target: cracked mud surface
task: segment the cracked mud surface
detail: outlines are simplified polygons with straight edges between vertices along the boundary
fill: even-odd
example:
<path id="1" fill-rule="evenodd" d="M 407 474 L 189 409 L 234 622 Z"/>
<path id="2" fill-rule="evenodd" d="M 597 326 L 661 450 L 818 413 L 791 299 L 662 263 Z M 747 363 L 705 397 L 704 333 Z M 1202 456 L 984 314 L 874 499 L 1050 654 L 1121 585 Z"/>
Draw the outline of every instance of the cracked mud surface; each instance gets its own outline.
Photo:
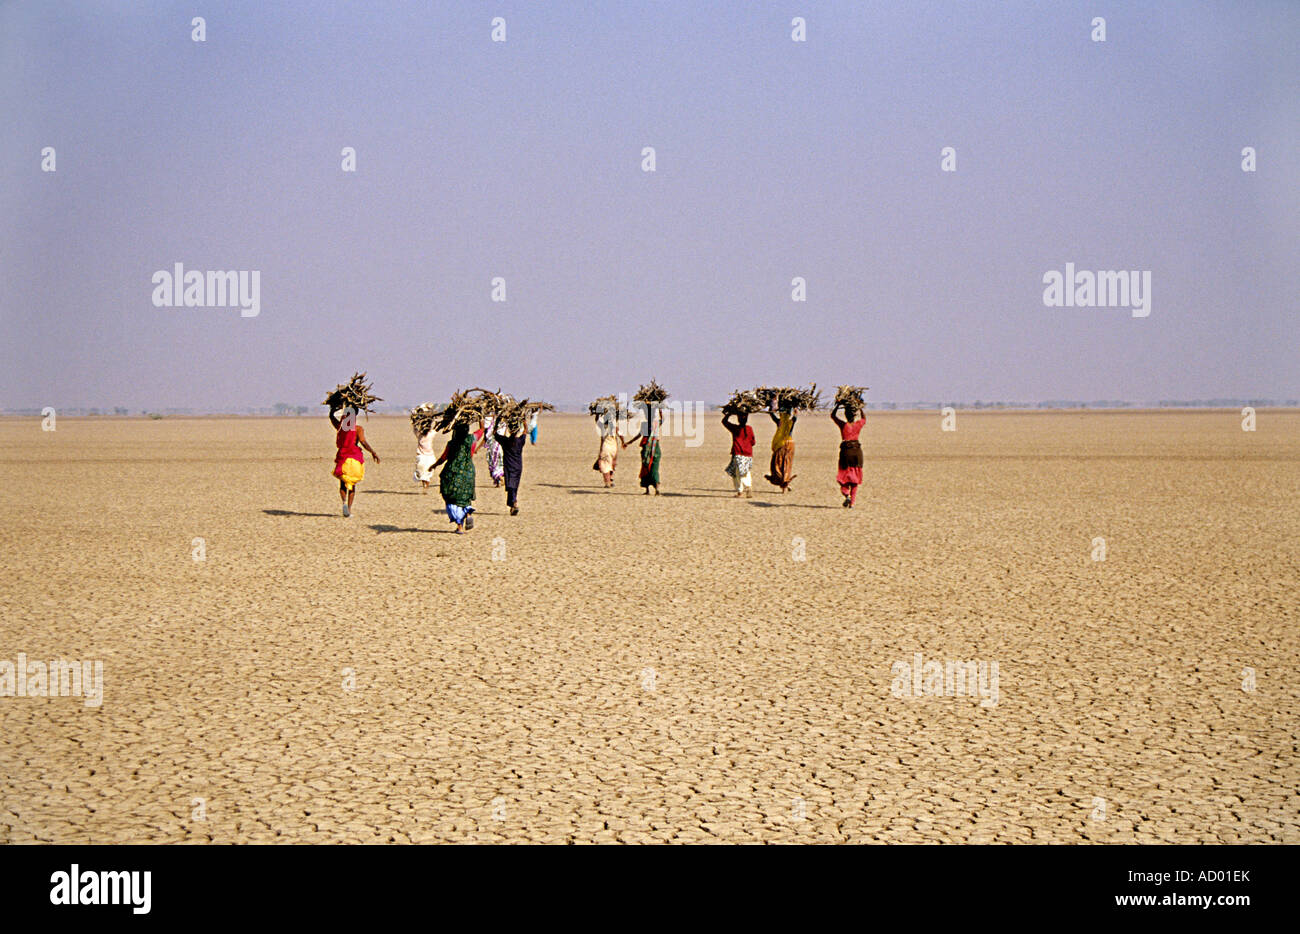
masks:
<path id="1" fill-rule="evenodd" d="M 10 490 L 0 529 L 6 585 L 0 592 L 0 659 L 101 659 L 105 698 L 97 709 L 74 697 L 0 697 L 0 840 L 7 842 L 616 842 L 1300 842 L 1300 598 L 1300 413 L 1261 411 L 1256 433 L 1241 432 L 1239 413 L 958 413 L 958 431 L 941 433 L 938 413 L 872 413 L 864 433 L 865 481 L 856 510 L 843 510 L 833 482 L 837 435 L 825 416 L 798 423 L 795 492 L 783 498 L 763 480 L 771 424 L 757 420 L 755 498 L 731 499 L 725 433 L 710 414 L 700 448 L 665 439 L 664 497 L 639 496 L 635 447 L 624 450 L 615 491 L 601 491 L 589 419 L 551 416 L 525 454 L 520 516 L 510 517 L 479 456 L 478 528 L 454 537 L 435 490 L 421 497 L 411 479 L 415 447 L 405 418 L 371 418 L 366 429 L 384 462 L 368 465 L 352 519 L 340 517 L 326 419 L 60 420 L 48 434 L 36 418 L 0 421 Z M 894 696 L 892 665 L 931 659 L 998 663 L 997 706 L 966 696 Z M 1105 538 L 1106 560 L 1092 561 L 1094 538 Z"/>

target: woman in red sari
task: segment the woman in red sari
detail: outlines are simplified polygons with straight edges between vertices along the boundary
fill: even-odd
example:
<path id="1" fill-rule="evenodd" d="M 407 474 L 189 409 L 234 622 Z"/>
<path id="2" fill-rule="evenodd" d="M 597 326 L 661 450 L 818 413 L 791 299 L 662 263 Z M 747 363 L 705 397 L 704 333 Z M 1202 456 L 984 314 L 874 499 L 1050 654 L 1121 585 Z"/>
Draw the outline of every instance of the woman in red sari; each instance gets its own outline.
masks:
<path id="1" fill-rule="evenodd" d="M 844 500 L 842 505 L 846 508 L 851 508 L 855 505 L 857 488 L 862 483 L 863 453 L 858 437 L 865 424 L 865 416 L 859 418 L 859 413 L 852 405 L 835 405 L 830 414 L 841 433 L 841 441 L 838 464 L 837 478 Z M 845 419 L 839 418 L 836 413 L 842 406 L 845 411 Z"/>
<path id="2" fill-rule="evenodd" d="M 366 441 L 364 429 L 356 420 L 357 410 L 348 406 L 341 411 L 341 419 L 331 412 L 329 418 L 336 431 L 336 457 L 333 475 L 338 478 L 343 517 L 350 517 L 355 495 L 355 486 L 364 476 L 364 461 L 363 448 L 371 454 L 376 464 L 380 463 L 380 457 Z"/>

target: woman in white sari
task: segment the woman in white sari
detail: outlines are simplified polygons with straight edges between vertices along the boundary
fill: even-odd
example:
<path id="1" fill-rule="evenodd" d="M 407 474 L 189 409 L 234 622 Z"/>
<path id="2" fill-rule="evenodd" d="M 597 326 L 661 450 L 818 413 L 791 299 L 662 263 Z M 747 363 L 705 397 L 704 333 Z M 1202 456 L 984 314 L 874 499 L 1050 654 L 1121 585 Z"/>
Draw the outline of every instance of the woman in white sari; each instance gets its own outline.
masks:
<path id="1" fill-rule="evenodd" d="M 618 431 L 617 410 L 607 409 L 596 417 L 597 426 L 600 433 L 600 445 L 597 459 L 592 468 L 601 473 L 605 488 L 611 488 L 614 484 L 614 475 L 619 451 L 632 443 L 630 439 L 624 440 Z"/>
<path id="2" fill-rule="evenodd" d="M 433 475 L 433 467 L 437 459 L 433 446 L 434 431 L 431 426 L 425 434 L 417 438 L 417 460 L 413 479 L 421 483 L 422 488 L 421 492 L 426 494 Z"/>

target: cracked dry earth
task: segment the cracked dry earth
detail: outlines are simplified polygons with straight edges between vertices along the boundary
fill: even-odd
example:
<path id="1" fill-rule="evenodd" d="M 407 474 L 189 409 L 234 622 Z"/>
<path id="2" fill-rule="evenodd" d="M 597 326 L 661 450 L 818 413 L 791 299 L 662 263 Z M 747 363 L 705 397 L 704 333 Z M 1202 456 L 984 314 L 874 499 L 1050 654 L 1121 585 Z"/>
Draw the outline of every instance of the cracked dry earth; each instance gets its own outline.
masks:
<path id="1" fill-rule="evenodd" d="M 405 418 L 370 418 L 367 429 L 384 462 L 369 466 L 352 519 L 339 516 L 326 419 L 58 419 L 55 433 L 29 418 L 0 421 L 9 496 L 0 523 L 4 578 L 0 658 L 102 660 L 104 703 L 95 709 L 76 697 L 0 697 L 0 838 L 6 842 L 842 842 L 1300 842 L 1297 752 L 1300 694 L 1296 543 L 1300 540 L 1300 413 L 1262 410 L 1256 433 L 1242 432 L 1239 412 L 958 414 L 957 432 L 941 432 L 938 413 L 872 413 L 864 437 L 866 481 L 857 510 L 843 510 L 833 481 L 837 434 L 823 415 L 798 424 L 795 492 L 782 498 L 760 476 L 752 501 L 730 498 L 726 434 L 710 415 L 700 448 L 666 440 L 662 498 L 637 495 L 634 447 L 626 450 L 614 492 L 600 490 L 591 421 L 574 415 L 545 418 L 538 446 L 526 448 L 521 516 L 510 518 L 479 457 L 479 527 L 454 537 L 435 493 L 421 497 L 411 479 L 415 447 Z M 923 659 L 998 663 L 997 706 L 969 696 L 894 696 L 894 665 Z M 761 455 L 772 426 L 756 418 Z"/>

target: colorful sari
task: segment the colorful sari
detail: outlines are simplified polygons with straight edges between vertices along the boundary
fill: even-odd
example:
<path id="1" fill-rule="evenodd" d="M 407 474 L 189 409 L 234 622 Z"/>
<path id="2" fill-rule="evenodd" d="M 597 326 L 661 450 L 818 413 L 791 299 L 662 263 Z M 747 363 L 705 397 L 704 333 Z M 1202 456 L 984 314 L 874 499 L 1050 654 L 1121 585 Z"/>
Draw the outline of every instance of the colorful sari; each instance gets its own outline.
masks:
<path id="1" fill-rule="evenodd" d="M 601 440 L 597 459 L 592 468 L 602 473 L 613 473 L 616 467 L 619 449 L 619 442 L 617 437 L 613 435 L 605 435 Z"/>
<path id="2" fill-rule="evenodd" d="M 796 476 L 793 472 L 794 443 L 792 437 L 794 419 L 788 411 L 782 411 L 780 418 L 780 422 L 773 439 L 770 472 L 766 479 L 784 491 Z"/>
<path id="3" fill-rule="evenodd" d="M 865 417 L 853 422 L 843 424 L 840 429 L 842 438 L 837 467 L 837 481 L 841 488 L 841 492 L 851 503 L 855 502 L 857 487 L 861 484 L 863 476 L 863 451 L 858 437 L 865 424 Z"/>
<path id="4" fill-rule="evenodd" d="M 750 476 L 752 464 L 752 457 L 741 455 L 733 455 L 724 470 L 732 479 L 737 493 L 752 488 L 752 481 Z"/>
<path id="5" fill-rule="evenodd" d="M 433 477 L 433 466 L 437 459 L 436 455 L 433 450 L 433 432 L 431 430 L 417 440 L 417 459 L 413 478 L 417 482 L 430 482 Z"/>
<path id="6" fill-rule="evenodd" d="M 652 486 L 658 488 L 660 481 L 661 448 L 658 437 L 643 437 L 641 441 L 641 458 L 640 485 L 647 489 Z"/>
<path id="7" fill-rule="evenodd" d="M 501 445 L 496 439 L 494 429 L 495 419 L 489 418 L 485 424 L 487 455 L 487 460 L 490 478 L 495 482 L 501 479 L 504 475 L 503 452 Z"/>
<path id="8" fill-rule="evenodd" d="M 336 444 L 337 450 L 333 475 L 341 481 L 349 491 L 364 478 L 364 456 L 357 442 L 357 432 L 355 428 L 348 430 L 341 428 L 336 432 Z"/>
<path id="9" fill-rule="evenodd" d="M 454 446 L 440 474 L 439 483 L 440 492 L 446 504 L 449 517 L 458 524 L 464 520 L 465 515 L 473 511 L 472 503 L 475 498 L 475 469 L 473 461 L 474 438 L 465 427 L 458 427 L 448 443 L 449 447 Z"/>

